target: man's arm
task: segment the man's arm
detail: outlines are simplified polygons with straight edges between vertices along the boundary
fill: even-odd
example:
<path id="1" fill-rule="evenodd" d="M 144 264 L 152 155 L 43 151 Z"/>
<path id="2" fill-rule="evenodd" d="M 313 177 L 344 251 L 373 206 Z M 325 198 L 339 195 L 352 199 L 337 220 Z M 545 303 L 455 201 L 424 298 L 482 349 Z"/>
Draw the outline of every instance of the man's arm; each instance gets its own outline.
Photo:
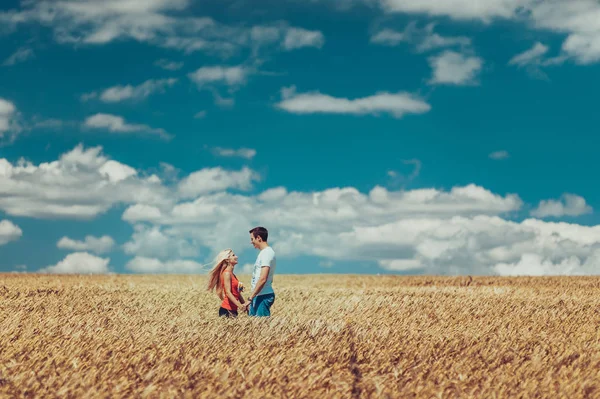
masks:
<path id="1" fill-rule="evenodd" d="M 252 301 L 252 300 L 262 289 L 267 281 L 270 269 L 270 266 L 262 266 L 261 269 L 261 273 L 259 278 L 254 289 L 254 290 L 248 298 L 248 301 Z"/>

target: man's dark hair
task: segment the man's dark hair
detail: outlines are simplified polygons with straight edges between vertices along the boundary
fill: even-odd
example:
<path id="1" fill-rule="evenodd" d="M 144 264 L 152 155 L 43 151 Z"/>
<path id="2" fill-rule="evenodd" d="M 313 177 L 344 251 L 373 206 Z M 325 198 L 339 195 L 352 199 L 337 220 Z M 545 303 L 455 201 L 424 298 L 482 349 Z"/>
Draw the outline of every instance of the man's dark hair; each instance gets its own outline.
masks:
<path id="1" fill-rule="evenodd" d="M 248 231 L 256 238 L 259 237 L 265 242 L 267 242 L 268 236 L 268 231 L 265 227 L 258 226 Z"/>

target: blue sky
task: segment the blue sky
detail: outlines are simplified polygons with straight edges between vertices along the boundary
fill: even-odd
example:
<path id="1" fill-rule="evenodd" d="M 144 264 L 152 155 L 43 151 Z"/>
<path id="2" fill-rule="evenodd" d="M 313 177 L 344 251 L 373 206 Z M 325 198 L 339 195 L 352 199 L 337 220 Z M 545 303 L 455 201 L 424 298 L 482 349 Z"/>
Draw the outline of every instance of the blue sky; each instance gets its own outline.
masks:
<path id="1" fill-rule="evenodd" d="M 240 255 L 240 270 L 247 270 L 257 254 L 249 243 L 247 230 L 259 224 L 270 228 L 280 273 L 519 274 L 596 274 L 600 269 L 599 189 L 595 183 L 598 141 L 595 131 L 600 121 L 593 95 L 600 89 L 600 3 L 590 0 L 575 0 L 566 6 L 557 1 L 493 0 L 480 5 L 463 0 L 440 2 L 404 0 L 214 2 L 153 0 L 73 1 L 7 1 L 0 8 L 0 271 L 71 273 L 199 273 L 220 249 L 231 247 Z"/>

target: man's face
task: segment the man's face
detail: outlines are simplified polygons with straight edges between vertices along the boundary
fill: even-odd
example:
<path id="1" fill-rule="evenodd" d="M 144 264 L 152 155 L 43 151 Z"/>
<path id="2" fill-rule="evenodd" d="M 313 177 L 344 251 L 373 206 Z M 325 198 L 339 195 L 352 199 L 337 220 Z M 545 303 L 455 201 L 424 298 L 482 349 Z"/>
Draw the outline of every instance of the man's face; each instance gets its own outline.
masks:
<path id="1" fill-rule="evenodd" d="M 256 237 L 252 234 L 254 233 L 250 233 L 250 241 L 254 248 L 259 248 L 259 246 L 258 246 L 260 242 L 260 237 Z"/>

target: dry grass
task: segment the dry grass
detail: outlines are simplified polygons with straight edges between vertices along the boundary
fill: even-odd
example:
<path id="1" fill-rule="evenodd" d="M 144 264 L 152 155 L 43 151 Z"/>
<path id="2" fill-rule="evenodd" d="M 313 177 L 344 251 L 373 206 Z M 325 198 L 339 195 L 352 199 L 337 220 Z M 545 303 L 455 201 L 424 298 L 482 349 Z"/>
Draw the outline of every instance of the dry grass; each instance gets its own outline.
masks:
<path id="1" fill-rule="evenodd" d="M 0 275 L 0 396 L 35 397 L 176 397 L 260 398 L 279 397 L 336 398 L 391 397 L 414 398 L 518 398 L 541 397 L 579 398 L 600 396 L 600 278 L 476 278 L 471 281 L 462 278 L 365 276 L 277 276 L 277 299 L 270 319 L 254 319 L 243 315 L 235 321 L 217 318 L 218 299 L 204 290 L 205 280 L 203 276 L 109 276 L 97 277 L 22 275 Z"/>

